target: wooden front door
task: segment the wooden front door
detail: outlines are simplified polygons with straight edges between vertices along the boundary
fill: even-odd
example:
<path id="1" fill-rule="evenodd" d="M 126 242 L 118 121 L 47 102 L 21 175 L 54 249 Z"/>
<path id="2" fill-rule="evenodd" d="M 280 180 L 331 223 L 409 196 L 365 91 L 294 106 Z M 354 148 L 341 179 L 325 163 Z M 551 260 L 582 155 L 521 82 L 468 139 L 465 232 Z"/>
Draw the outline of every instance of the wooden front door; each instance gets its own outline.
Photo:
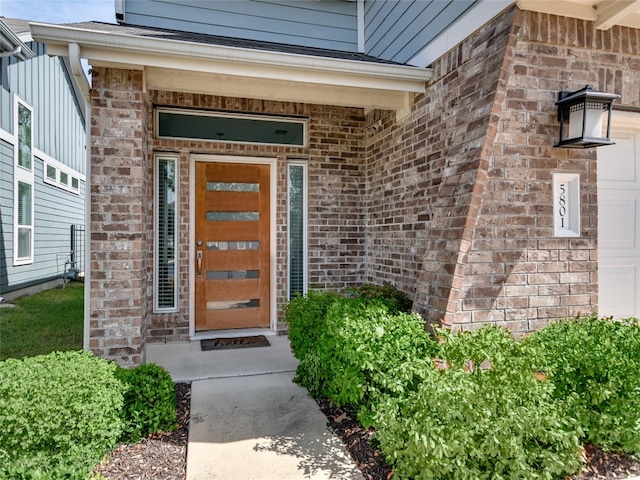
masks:
<path id="1" fill-rule="evenodd" d="M 269 165 L 203 162 L 195 162 L 196 195 L 195 244 L 196 259 L 195 272 L 195 331 L 243 328 L 268 328 L 270 324 L 270 176 Z"/>

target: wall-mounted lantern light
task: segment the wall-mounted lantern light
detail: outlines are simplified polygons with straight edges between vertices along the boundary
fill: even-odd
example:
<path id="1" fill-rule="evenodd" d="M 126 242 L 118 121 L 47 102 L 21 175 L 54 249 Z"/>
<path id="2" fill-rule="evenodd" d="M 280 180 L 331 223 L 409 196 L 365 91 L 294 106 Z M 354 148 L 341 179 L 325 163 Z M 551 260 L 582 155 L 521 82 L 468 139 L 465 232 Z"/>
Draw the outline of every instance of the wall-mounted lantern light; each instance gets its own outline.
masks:
<path id="1" fill-rule="evenodd" d="M 620 95 L 596 91 L 592 90 L 589 85 L 582 89 L 574 92 L 566 91 L 559 92 L 557 102 L 560 127 L 559 141 L 554 147 L 577 148 L 587 148 L 614 144 L 610 138 L 610 132 L 612 105 L 613 100 L 620 98 Z M 607 116 L 606 136 L 603 136 L 603 119 L 605 112 Z"/>

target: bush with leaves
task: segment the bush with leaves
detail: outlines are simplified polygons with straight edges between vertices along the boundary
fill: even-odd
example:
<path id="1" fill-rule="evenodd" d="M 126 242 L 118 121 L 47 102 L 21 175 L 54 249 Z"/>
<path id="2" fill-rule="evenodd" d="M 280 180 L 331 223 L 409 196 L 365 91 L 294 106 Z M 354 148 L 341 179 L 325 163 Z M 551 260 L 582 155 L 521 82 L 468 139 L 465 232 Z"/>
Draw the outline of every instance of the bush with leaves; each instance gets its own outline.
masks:
<path id="1" fill-rule="evenodd" d="M 326 382 L 322 372 L 322 368 L 316 350 L 322 347 L 327 330 L 326 313 L 329 308 L 343 297 L 334 293 L 310 291 L 307 295 L 295 297 L 284 307 L 283 319 L 288 325 L 288 334 L 293 354 L 299 361 L 297 368 L 295 381 L 305 386 L 313 396 L 319 397 L 323 396 Z"/>
<path id="2" fill-rule="evenodd" d="M 284 307 L 283 314 L 283 320 L 288 326 L 288 334 L 291 345 L 296 358 L 301 359 L 314 349 L 320 339 L 326 330 L 326 312 L 335 302 L 341 299 L 340 295 L 333 293 L 325 292 L 309 291 L 308 295 L 295 297 Z"/>
<path id="3" fill-rule="evenodd" d="M 115 375 L 125 384 L 124 405 L 122 413 L 124 425 L 121 441 L 128 443 L 133 443 L 153 433 L 173 431 L 177 427 L 175 386 L 168 372 L 158 365 L 152 363 L 139 366 L 133 369 L 118 368 Z"/>
<path id="4" fill-rule="evenodd" d="M 365 425 L 371 425 L 379 401 L 385 396 L 404 396 L 407 389 L 415 389 L 420 380 L 415 374 L 422 371 L 419 367 L 421 362 L 428 361 L 436 346 L 424 329 L 424 323 L 419 316 L 405 313 L 392 313 L 388 304 L 384 300 L 363 298 L 347 298 L 331 294 L 313 293 L 307 297 L 295 299 L 288 305 L 286 318 L 290 327 L 290 337 L 295 355 L 300 360 L 296 379 L 316 397 L 326 397 L 336 404 L 357 409 L 359 420 Z"/>
<path id="5" fill-rule="evenodd" d="M 365 283 L 353 287 L 347 288 L 345 293 L 349 296 L 359 298 L 377 299 L 383 301 L 388 307 L 391 313 L 397 313 L 402 312 L 407 313 L 411 312 L 413 302 L 406 293 L 401 291 L 394 285 L 387 283 L 383 285 L 377 285 L 369 283 Z"/>
<path id="6" fill-rule="evenodd" d="M 424 328 L 424 321 L 418 315 L 405 313 L 391 313 L 387 304 L 381 301 L 358 298 L 336 302 L 327 313 L 327 325 L 328 331 L 326 344 L 321 347 L 319 354 L 327 381 L 326 396 L 338 405 L 355 407 L 358 411 L 358 419 L 365 426 L 371 426 L 379 404 L 386 396 L 403 398 L 410 391 L 415 390 L 422 380 L 422 366 L 436 350 L 436 345 Z"/>
<path id="7" fill-rule="evenodd" d="M 418 480 L 437 479 L 443 480 L 464 479 L 546 479 L 561 478 L 580 469 L 579 429 L 574 419 L 565 417 L 563 403 L 553 398 L 554 385 L 531 368 L 531 362 L 521 354 L 519 344 L 512 340 L 509 333 L 497 328 L 486 328 L 474 333 L 446 334 L 439 353 L 438 368 L 427 367 L 422 375 L 423 382 L 405 397 L 389 398 L 384 402 L 376 419 L 377 438 L 387 461 L 394 465 L 394 478 Z"/>
<path id="8" fill-rule="evenodd" d="M 590 316 L 555 323 L 532 335 L 525 342 L 531 351 L 530 355 L 539 361 L 538 368 L 546 373 L 555 385 L 554 396 L 559 399 L 571 399 L 568 414 L 578 419 L 584 432 L 584 440 L 607 450 L 622 450 L 628 453 L 640 453 L 640 327 L 637 319 L 613 321 Z"/>
<path id="9" fill-rule="evenodd" d="M 20 359 L 9 359 L 0 363 L 0 477 L 20 479 L 34 478 L 84 478 L 108 451 L 114 447 L 122 432 L 123 426 L 120 414 L 123 404 L 123 385 L 115 377 L 116 365 L 83 352 L 67 351 Z"/>

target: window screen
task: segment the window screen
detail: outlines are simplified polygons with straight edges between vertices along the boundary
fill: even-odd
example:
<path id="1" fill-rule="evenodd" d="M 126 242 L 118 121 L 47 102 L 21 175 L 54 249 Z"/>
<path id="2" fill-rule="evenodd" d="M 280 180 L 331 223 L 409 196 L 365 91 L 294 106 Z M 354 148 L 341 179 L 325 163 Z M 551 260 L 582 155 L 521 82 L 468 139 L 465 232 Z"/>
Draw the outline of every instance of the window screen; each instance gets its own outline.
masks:
<path id="1" fill-rule="evenodd" d="M 288 241 L 289 258 L 288 267 L 288 282 L 289 298 L 306 293 L 306 180 L 306 164 L 289 164 L 288 169 Z"/>
<path id="2" fill-rule="evenodd" d="M 177 307 L 177 276 L 176 253 L 177 247 L 176 210 L 177 206 L 176 183 L 176 158 L 168 157 L 158 157 L 156 168 L 157 172 L 156 183 L 156 269 L 155 280 L 156 286 L 155 305 L 157 311 L 168 310 L 174 311 Z"/>

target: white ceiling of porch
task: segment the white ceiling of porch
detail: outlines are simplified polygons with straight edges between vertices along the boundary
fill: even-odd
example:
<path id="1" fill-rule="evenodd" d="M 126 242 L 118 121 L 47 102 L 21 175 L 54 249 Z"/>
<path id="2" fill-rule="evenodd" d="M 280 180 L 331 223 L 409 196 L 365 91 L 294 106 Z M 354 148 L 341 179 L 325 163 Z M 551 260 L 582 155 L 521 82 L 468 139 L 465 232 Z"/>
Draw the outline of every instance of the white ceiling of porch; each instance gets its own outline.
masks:
<path id="1" fill-rule="evenodd" d="M 640 0 L 617 0 L 613 1 L 607 0 L 518 0 L 517 4 L 521 9 L 571 17 L 595 22 L 596 29 L 607 30 L 616 25 L 634 28 L 640 28 Z"/>

